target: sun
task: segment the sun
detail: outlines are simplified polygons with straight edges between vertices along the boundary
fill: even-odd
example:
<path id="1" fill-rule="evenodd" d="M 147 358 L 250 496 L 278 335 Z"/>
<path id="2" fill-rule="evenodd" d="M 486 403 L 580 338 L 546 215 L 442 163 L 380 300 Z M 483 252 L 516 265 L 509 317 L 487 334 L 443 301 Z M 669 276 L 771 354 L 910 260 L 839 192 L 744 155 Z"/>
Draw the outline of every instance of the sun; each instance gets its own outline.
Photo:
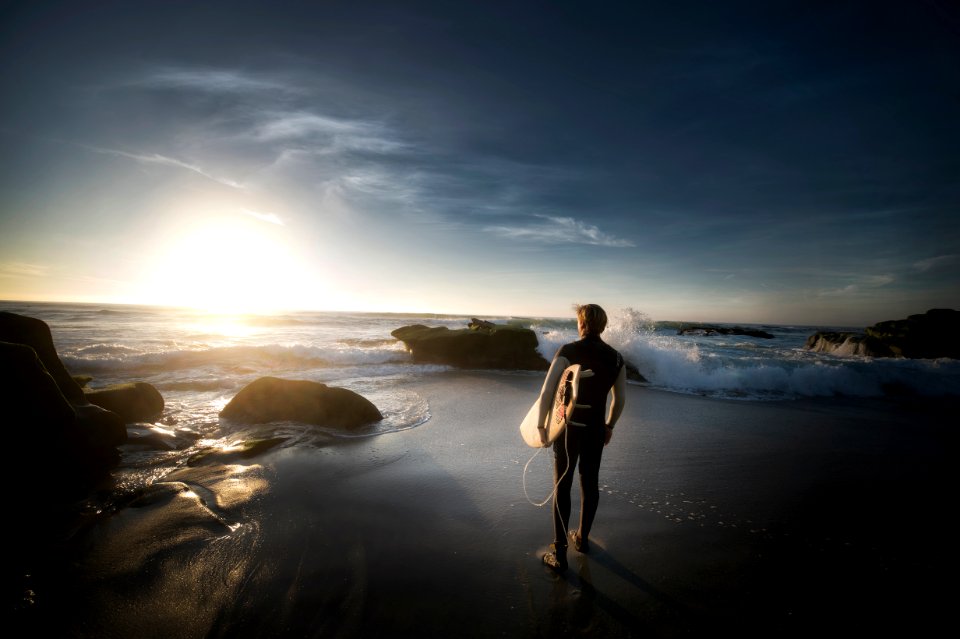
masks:
<path id="1" fill-rule="evenodd" d="M 236 215 L 212 215 L 181 225 L 171 233 L 154 260 L 143 297 L 157 304 L 189 307 L 214 313 L 269 313 L 298 307 L 304 290 L 316 290 L 317 283 L 298 255 L 284 227 L 259 220 Z"/>

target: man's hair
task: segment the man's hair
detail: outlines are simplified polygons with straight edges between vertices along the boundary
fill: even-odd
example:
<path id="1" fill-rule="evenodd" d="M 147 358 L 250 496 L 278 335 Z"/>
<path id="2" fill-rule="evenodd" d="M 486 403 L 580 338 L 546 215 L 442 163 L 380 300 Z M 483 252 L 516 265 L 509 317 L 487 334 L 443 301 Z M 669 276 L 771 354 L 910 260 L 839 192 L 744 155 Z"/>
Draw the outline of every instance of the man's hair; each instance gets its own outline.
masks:
<path id="1" fill-rule="evenodd" d="M 575 304 L 574 307 L 578 320 L 582 322 L 585 328 L 585 333 L 593 335 L 600 335 L 606 327 L 607 323 L 607 316 L 605 312 L 599 305 L 593 304 Z"/>

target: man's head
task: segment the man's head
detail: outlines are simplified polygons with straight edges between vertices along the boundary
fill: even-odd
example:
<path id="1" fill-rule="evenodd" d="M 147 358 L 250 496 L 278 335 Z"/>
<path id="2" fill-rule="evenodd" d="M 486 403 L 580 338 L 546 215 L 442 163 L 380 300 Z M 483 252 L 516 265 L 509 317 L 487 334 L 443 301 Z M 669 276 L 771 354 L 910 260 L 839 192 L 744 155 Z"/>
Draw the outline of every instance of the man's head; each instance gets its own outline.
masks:
<path id="1" fill-rule="evenodd" d="M 581 337 L 588 335 L 600 335 L 604 330 L 607 324 L 607 316 L 605 312 L 599 305 L 593 304 L 576 304 L 574 307 L 578 322 L 578 329 Z"/>

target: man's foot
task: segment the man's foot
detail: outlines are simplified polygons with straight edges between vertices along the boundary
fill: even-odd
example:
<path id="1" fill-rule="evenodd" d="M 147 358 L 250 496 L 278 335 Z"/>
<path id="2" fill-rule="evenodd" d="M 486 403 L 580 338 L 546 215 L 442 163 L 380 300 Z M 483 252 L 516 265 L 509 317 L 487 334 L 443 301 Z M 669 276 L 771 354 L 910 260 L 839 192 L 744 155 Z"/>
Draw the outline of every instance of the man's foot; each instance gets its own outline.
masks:
<path id="1" fill-rule="evenodd" d="M 568 566 L 566 558 L 566 548 L 564 547 L 558 549 L 554 543 L 551 546 L 553 550 L 544 554 L 542 557 L 542 563 L 557 572 L 562 572 L 566 570 Z"/>
<path id="2" fill-rule="evenodd" d="M 587 539 L 583 538 L 579 530 L 569 532 L 570 542 L 576 550 L 581 553 L 589 553 L 589 544 Z"/>

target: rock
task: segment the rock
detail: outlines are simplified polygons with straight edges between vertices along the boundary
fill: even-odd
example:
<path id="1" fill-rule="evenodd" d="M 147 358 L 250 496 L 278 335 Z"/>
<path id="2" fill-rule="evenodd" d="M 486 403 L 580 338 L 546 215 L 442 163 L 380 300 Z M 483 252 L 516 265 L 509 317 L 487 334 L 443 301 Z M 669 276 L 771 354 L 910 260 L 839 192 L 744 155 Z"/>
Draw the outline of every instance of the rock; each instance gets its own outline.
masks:
<path id="1" fill-rule="evenodd" d="M 46 431 L 65 432 L 73 423 L 76 417 L 73 408 L 43 364 L 35 350 L 28 345 L 0 341 L 0 401 L 3 407 L 4 420 L 8 425 L 6 431 L 27 436 L 33 433 Z"/>
<path id="2" fill-rule="evenodd" d="M 818 332 L 807 338 L 803 349 L 813 351 L 845 356 L 893 357 L 893 352 L 881 341 L 860 333 L 846 332 Z"/>
<path id="3" fill-rule="evenodd" d="M 908 358 L 947 358 L 960 359 L 960 311 L 949 309 L 932 309 L 923 314 L 910 315 L 907 319 L 883 321 L 865 329 L 867 336 L 874 338 L 886 344 L 895 355 Z"/>
<path id="4" fill-rule="evenodd" d="M 444 364 L 464 368 L 523 370 L 548 370 L 549 364 L 537 351 L 538 339 L 531 329 L 509 326 L 496 325 L 492 328 L 483 328 L 451 330 L 445 327 L 427 327 L 420 324 L 395 329 L 391 334 L 405 343 L 415 362 Z"/>
<path id="5" fill-rule="evenodd" d="M 123 421 L 114 413 L 101 407 L 89 403 L 85 404 L 73 405 L 74 410 L 80 430 L 87 432 L 87 438 L 93 443 L 98 441 L 104 446 L 114 447 L 123 444 L 126 440 L 126 430 Z"/>
<path id="6" fill-rule="evenodd" d="M 218 463 L 232 463 L 242 460 L 250 459 L 263 453 L 288 440 L 288 437 L 275 437 L 271 438 L 247 440 L 236 444 L 225 449 L 221 448 L 205 448 L 192 455 L 188 460 L 187 465 L 191 467 L 205 464 Z"/>
<path id="7" fill-rule="evenodd" d="M 960 311 L 948 309 L 933 309 L 924 314 L 911 315 L 907 319 L 884 321 L 865 329 L 865 333 L 843 332 L 818 332 L 808 337 L 804 349 L 842 355 L 860 355 L 876 357 L 937 358 L 947 358 L 960 359 Z"/>
<path id="8" fill-rule="evenodd" d="M 746 329 L 738 326 L 733 327 L 703 326 L 699 326 L 683 327 L 677 330 L 677 335 L 687 335 L 691 334 L 707 336 L 722 335 L 738 335 L 747 336 L 765 339 L 773 339 L 775 336 L 765 331 L 757 329 Z"/>
<path id="9" fill-rule="evenodd" d="M 484 329 L 493 329 L 497 326 L 493 323 L 485 320 L 481 320 L 476 318 L 472 318 L 468 326 L 471 330 Z"/>
<path id="10" fill-rule="evenodd" d="M 118 415 L 127 424 L 137 422 L 149 422 L 159 417 L 164 410 L 164 400 L 158 390 L 150 384 L 142 382 L 119 384 L 100 389 L 84 391 L 84 396 L 91 403 L 106 409 Z"/>
<path id="11" fill-rule="evenodd" d="M 6 443 L 15 477 L 24 479 L 26 488 L 16 491 L 18 497 L 30 502 L 30 493 L 49 498 L 48 490 L 57 490 L 55 498 L 81 492 L 96 479 L 105 475 L 120 460 L 116 446 L 126 438 L 126 432 L 116 415 L 89 404 L 75 406 L 68 401 L 34 349 L 27 345 L 0 342 L 0 404 L 3 408 Z"/>
<path id="12" fill-rule="evenodd" d="M 80 387 L 63 365 L 55 349 L 49 327 L 42 320 L 0 311 L 0 341 L 8 343 L 3 360 L 2 385 L 3 405 L 8 416 L 34 438 L 38 450 L 58 450 L 65 468 L 86 478 L 104 474 L 120 459 L 115 447 L 126 440 L 126 431 L 122 422 L 116 415 L 87 402 Z M 60 417 L 51 421 L 51 411 Z M 64 401 L 71 412 L 65 413 Z"/>
<path id="13" fill-rule="evenodd" d="M 0 312 L 0 341 L 28 345 L 34 350 L 48 373 L 52 376 L 64 397 L 71 403 L 86 403 L 81 388 L 68 372 L 59 358 L 54 346 L 51 333 L 47 324 L 41 320 L 8 312 Z"/>
<path id="14" fill-rule="evenodd" d="M 317 382 L 301 380 L 287 380 L 263 376 L 245 387 L 219 412 L 222 417 L 246 423 L 263 423 L 275 421 L 294 421 L 351 430 L 382 420 L 382 414 L 369 400 L 347 389 L 327 386 Z"/>
<path id="15" fill-rule="evenodd" d="M 625 361 L 626 372 L 626 376 L 628 380 L 644 383 L 650 383 L 640 372 L 637 367 L 630 363 Z"/>
<path id="16" fill-rule="evenodd" d="M 195 443 L 200 437 L 199 433 L 183 429 L 170 429 L 151 423 L 137 423 L 127 426 L 127 440 L 124 446 L 125 449 L 156 450 L 178 450 L 186 448 Z"/>

